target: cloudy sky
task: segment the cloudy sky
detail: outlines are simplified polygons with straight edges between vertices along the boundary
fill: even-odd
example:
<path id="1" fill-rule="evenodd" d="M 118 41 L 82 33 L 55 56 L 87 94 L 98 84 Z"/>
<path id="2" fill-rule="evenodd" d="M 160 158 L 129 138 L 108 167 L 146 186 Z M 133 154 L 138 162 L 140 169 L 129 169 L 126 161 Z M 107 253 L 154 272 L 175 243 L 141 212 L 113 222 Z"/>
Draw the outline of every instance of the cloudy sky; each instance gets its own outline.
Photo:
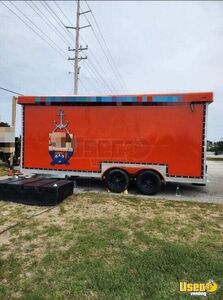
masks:
<path id="1" fill-rule="evenodd" d="M 89 21 L 93 28 L 86 28 L 81 30 L 81 42 L 82 46 L 88 45 L 89 50 L 81 55 L 88 55 L 88 60 L 82 60 L 81 65 L 79 93 L 84 94 L 129 93 L 171 92 L 214 91 L 214 103 L 209 106 L 208 138 L 212 140 L 223 139 L 223 2 L 219 1 L 102 1 L 88 1 L 93 14 L 89 13 L 81 16 L 81 26 L 87 25 Z M 50 95 L 73 94 L 73 84 L 73 67 L 71 61 L 66 60 L 68 56 L 72 57 L 73 53 L 67 51 L 68 46 L 74 47 L 74 31 L 65 31 L 63 25 L 75 25 L 76 1 L 33 1 L 0 1 L 0 86 L 28 95 Z M 10 122 L 11 108 L 11 95 L 0 90 L 0 120 Z M 20 108 L 18 108 L 17 135 L 21 131 L 20 116 Z M 88 10 L 87 3 L 81 0 L 81 11 Z M 100 31 L 106 42 L 105 46 Z M 25 25 L 18 16 L 27 23 Z"/>

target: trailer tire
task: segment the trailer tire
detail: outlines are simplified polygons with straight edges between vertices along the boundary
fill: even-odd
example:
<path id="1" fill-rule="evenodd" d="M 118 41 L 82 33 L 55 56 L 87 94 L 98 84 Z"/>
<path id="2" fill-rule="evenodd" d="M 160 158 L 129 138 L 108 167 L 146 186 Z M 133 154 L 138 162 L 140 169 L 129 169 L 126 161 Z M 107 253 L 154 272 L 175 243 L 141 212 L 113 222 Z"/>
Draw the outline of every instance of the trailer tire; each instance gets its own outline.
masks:
<path id="1" fill-rule="evenodd" d="M 160 176 L 156 173 L 152 171 L 144 171 L 140 173 L 139 173 L 137 177 L 136 178 L 136 184 L 140 192 L 147 195 L 153 195 L 160 191 L 161 185 L 161 180 Z"/>
<path id="2" fill-rule="evenodd" d="M 120 169 L 111 169 L 107 174 L 105 178 L 105 182 L 108 189 L 113 192 L 116 193 L 120 193 L 124 191 L 128 188 L 129 182 L 129 178 L 128 174 L 124 171 Z"/>

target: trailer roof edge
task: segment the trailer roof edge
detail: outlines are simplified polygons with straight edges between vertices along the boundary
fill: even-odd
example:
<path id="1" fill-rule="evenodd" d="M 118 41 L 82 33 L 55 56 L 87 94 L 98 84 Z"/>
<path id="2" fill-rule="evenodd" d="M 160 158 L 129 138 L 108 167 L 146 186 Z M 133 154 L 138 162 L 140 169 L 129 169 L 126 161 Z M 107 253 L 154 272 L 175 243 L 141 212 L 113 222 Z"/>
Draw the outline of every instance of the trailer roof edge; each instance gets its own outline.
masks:
<path id="1" fill-rule="evenodd" d="M 158 103 L 189 103 L 198 102 L 209 103 L 213 102 L 213 92 L 194 92 L 192 93 L 170 93 L 162 94 L 164 93 L 156 94 L 146 94 L 112 95 L 73 95 L 65 96 L 67 95 L 57 96 L 48 96 L 44 95 L 32 96 L 18 96 L 18 103 L 23 105 L 30 104 L 48 104 L 46 105 L 55 104 L 78 103 L 117 103 L 149 103 L 153 104 Z"/>

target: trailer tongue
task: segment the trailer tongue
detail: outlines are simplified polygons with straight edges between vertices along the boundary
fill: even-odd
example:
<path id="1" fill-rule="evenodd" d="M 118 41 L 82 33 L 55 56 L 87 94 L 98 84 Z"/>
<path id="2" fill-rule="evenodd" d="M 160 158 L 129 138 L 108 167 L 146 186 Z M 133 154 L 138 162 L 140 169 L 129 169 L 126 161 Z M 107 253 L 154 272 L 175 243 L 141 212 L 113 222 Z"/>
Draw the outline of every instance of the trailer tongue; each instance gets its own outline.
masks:
<path id="1" fill-rule="evenodd" d="M 213 94 L 209 92 L 198 93 L 160 94 L 93 96 L 18 96 L 18 103 L 22 105 L 23 125 L 21 171 L 26 175 L 39 174 L 71 176 L 96 177 L 104 180 L 111 191 L 121 192 L 127 189 L 131 179 L 135 179 L 139 190 L 145 194 L 154 194 L 158 192 L 162 184 L 168 182 L 180 182 L 202 184 L 206 184 L 206 144 L 207 114 L 208 104 L 213 101 Z"/>

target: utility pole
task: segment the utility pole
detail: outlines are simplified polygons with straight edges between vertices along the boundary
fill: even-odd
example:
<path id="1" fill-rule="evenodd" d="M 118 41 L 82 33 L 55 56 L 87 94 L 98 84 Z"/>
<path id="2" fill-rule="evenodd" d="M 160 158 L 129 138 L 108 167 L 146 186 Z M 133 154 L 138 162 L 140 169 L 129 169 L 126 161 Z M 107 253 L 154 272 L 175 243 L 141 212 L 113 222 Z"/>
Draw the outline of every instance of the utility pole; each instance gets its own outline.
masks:
<path id="1" fill-rule="evenodd" d="M 68 51 L 74 51 L 75 55 L 74 54 L 74 58 L 70 58 L 69 56 L 68 60 L 74 60 L 74 95 L 77 95 L 78 93 L 78 83 L 79 75 L 80 71 L 79 62 L 84 59 L 87 59 L 87 56 L 83 57 L 79 57 L 80 50 L 81 51 L 89 49 L 87 45 L 84 49 L 81 45 L 80 47 L 79 43 L 80 29 L 90 27 L 91 25 L 80 26 L 80 16 L 83 14 L 88 13 L 91 11 L 89 10 L 84 12 L 80 12 L 80 0 L 77 0 L 76 21 L 76 27 L 70 26 L 64 26 L 68 29 L 75 29 L 76 31 L 75 43 L 75 47 L 76 48 L 72 49 L 69 47 L 68 46 Z"/>
<path id="2" fill-rule="evenodd" d="M 15 133 L 16 119 L 16 111 L 17 99 L 14 95 L 12 98 L 12 111 L 11 126 L 13 130 L 14 135 L 15 137 Z M 10 168 L 13 168 L 13 159 L 15 152 L 15 147 L 13 152 L 10 152 L 10 156 L 9 160 Z"/>
<path id="3" fill-rule="evenodd" d="M 80 17 L 80 0 L 77 0 L 77 5 L 76 22 L 76 32 L 75 49 L 75 55 L 74 72 L 74 94 L 77 95 L 78 91 L 78 73 L 79 58 L 78 60 L 79 53 L 78 48 L 79 50 L 79 33 L 80 29 L 79 25 Z"/>
<path id="4" fill-rule="evenodd" d="M 17 99 L 14 95 L 12 98 L 12 115 L 11 122 L 11 126 L 15 128 L 16 122 L 16 113 Z"/>

